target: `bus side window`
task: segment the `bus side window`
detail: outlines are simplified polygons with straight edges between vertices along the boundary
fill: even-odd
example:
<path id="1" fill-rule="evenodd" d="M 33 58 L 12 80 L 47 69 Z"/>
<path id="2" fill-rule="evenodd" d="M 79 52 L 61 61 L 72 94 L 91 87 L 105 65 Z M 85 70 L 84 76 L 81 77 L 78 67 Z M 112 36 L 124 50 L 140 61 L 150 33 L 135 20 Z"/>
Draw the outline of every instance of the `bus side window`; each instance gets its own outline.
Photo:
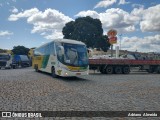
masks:
<path id="1" fill-rule="evenodd" d="M 50 45 L 46 45 L 48 46 L 45 46 L 45 55 L 50 55 Z"/>
<path id="2" fill-rule="evenodd" d="M 39 48 L 39 53 L 40 55 L 44 55 L 45 53 L 45 49 L 42 47 L 43 48 Z"/>
<path id="3" fill-rule="evenodd" d="M 35 49 L 37 50 L 34 50 L 34 56 L 39 56 L 40 54 L 39 49 Z"/>
<path id="4" fill-rule="evenodd" d="M 54 43 L 51 43 L 49 46 L 50 50 L 50 54 L 56 55 L 55 54 L 55 52 Z"/>

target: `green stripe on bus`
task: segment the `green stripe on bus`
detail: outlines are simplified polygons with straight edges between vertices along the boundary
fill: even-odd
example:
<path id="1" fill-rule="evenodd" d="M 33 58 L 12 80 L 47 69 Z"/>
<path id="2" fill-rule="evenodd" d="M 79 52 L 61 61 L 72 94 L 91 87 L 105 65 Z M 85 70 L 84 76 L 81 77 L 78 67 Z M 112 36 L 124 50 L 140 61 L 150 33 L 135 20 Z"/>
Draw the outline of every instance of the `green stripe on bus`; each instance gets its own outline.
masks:
<path id="1" fill-rule="evenodd" d="M 43 58 L 42 64 L 42 68 L 46 68 L 50 55 L 45 55 Z"/>

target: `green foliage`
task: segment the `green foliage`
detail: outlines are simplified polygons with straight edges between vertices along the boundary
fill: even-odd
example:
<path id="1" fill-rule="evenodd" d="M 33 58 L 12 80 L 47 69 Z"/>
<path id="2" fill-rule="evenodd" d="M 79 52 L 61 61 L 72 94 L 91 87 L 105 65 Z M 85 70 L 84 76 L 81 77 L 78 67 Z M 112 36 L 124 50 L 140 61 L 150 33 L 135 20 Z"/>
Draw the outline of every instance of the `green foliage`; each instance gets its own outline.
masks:
<path id="1" fill-rule="evenodd" d="M 0 53 L 5 53 L 6 51 L 7 50 L 1 49 L 0 48 Z"/>
<path id="2" fill-rule="evenodd" d="M 63 29 L 63 32 L 62 30 L 64 37 L 64 38 L 68 39 L 72 39 L 84 42 L 87 46 L 88 47 L 96 48 L 100 48 L 105 51 L 107 51 L 110 46 L 110 44 L 108 42 L 108 37 L 103 35 L 102 23 L 101 22 L 99 19 L 94 19 L 90 17 L 86 16 L 88 17 L 84 17 L 78 18 L 74 21 L 68 22 Z"/>
<path id="3" fill-rule="evenodd" d="M 17 55 L 28 55 L 29 50 L 30 49 L 23 46 L 14 46 L 12 50 L 13 53 Z"/>

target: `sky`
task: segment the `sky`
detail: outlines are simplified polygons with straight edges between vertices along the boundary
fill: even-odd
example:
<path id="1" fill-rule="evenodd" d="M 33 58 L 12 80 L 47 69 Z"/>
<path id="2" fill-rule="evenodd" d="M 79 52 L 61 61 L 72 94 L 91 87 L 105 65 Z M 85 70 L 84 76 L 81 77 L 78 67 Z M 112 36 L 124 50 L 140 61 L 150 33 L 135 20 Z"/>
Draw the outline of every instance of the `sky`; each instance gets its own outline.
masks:
<path id="1" fill-rule="evenodd" d="M 79 17 L 89 16 L 95 19 L 100 19 L 103 29 L 104 36 L 111 29 L 117 30 L 117 34 L 118 42 L 113 46 L 121 46 L 121 50 L 135 51 L 144 52 L 160 52 L 160 0 L 0 0 L 0 49 L 13 49 L 14 46 L 22 45 L 29 48 L 37 47 L 54 39 L 59 38 L 63 38 L 62 30 L 66 23 L 74 20 Z"/>

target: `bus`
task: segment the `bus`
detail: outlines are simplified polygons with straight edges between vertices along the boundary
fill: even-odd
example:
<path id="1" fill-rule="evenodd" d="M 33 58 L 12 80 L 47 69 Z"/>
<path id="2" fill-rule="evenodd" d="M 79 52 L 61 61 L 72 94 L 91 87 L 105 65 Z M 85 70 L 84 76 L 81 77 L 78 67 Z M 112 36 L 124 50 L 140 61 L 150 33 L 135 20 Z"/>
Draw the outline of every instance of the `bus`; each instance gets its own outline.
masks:
<path id="1" fill-rule="evenodd" d="M 34 55 L 32 65 L 36 72 L 37 71 L 41 71 L 49 73 L 51 73 L 52 77 L 62 76 L 65 77 L 75 76 L 84 75 L 88 75 L 89 71 L 89 67 L 88 54 L 86 46 L 84 43 L 79 41 L 67 39 L 56 39 L 39 47 L 35 49 L 34 50 Z"/>

